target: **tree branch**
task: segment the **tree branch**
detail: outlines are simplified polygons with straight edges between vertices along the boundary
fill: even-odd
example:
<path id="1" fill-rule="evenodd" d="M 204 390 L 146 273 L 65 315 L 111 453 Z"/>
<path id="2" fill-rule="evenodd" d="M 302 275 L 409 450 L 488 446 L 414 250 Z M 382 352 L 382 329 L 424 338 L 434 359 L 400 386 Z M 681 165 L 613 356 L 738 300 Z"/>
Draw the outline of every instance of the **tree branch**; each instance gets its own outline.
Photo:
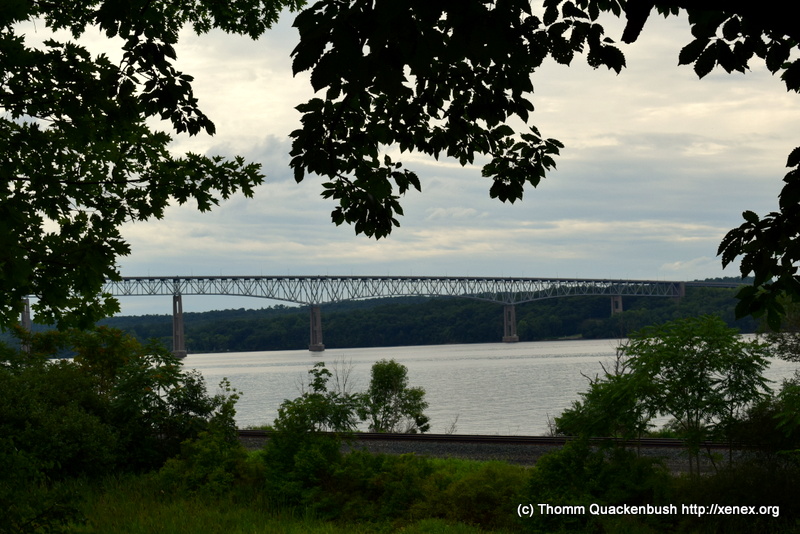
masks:
<path id="1" fill-rule="evenodd" d="M 796 24 L 793 5 L 781 0 L 762 0 L 756 3 L 749 0 L 629 0 L 626 7 L 626 14 L 628 22 L 623 33 L 622 41 L 628 43 L 636 41 L 650 11 L 653 6 L 667 10 L 675 8 L 696 12 L 707 11 L 721 12 L 730 15 L 738 15 L 756 25 L 764 31 L 771 31 L 791 38 L 800 44 L 800 25 Z"/>

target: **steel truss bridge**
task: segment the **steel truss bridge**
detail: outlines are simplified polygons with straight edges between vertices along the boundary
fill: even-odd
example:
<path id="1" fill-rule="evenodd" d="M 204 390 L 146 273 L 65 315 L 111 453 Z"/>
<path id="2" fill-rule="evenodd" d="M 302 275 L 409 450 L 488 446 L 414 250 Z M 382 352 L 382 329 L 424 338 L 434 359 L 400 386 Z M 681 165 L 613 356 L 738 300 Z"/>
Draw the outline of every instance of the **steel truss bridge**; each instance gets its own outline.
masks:
<path id="1" fill-rule="evenodd" d="M 681 298 L 687 286 L 724 287 L 736 287 L 736 283 L 690 282 L 640 280 L 540 278 L 390 276 L 263 276 L 191 276 L 123 277 L 117 281 L 107 281 L 102 292 L 116 297 L 131 296 L 173 296 L 173 350 L 179 357 L 186 354 L 183 334 L 182 295 L 222 295 L 255 297 L 310 305 L 310 351 L 323 351 L 320 305 L 335 302 L 383 297 L 416 296 L 444 296 L 468 298 L 504 304 L 504 342 L 518 341 L 516 331 L 515 304 L 560 297 L 605 295 L 611 297 L 611 314 L 622 311 L 622 296 L 666 297 Z"/>

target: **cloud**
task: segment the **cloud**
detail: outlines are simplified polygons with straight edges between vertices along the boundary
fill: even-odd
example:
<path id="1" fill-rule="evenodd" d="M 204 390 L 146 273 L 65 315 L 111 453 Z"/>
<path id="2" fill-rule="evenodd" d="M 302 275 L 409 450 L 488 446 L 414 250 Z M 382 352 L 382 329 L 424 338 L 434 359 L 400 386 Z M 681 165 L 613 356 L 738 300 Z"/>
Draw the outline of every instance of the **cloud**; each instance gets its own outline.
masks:
<path id="1" fill-rule="evenodd" d="M 660 270 L 669 272 L 680 273 L 688 271 L 692 271 L 700 269 L 703 270 L 715 267 L 719 264 L 719 260 L 716 258 L 711 258 L 706 256 L 702 256 L 684 261 L 678 261 L 665 264 L 661 266 Z M 739 273 L 726 273 L 730 276 L 735 276 Z"/>
<path id="2" fill-rule="evenodd" d="M 473 220 L 479 218 L 486 218 L 487 214 L 485 212 L 481 213 L 474 208 L 462 207 L 438 207 L 436 208 L 429 208 L 426 210 L 428 214 L 425 220 L 428 221 L 433 221 L 446 219 L 451 220 L 465 220 L 463 219 Z"/>

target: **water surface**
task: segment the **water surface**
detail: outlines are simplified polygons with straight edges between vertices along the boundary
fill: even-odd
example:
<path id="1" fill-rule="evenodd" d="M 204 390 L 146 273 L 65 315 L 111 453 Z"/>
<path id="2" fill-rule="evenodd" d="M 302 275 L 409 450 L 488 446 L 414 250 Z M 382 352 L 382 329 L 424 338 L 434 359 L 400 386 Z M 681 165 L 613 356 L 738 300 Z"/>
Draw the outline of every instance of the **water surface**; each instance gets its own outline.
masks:
<path id="1" fill-rule="evenodd" d="M 330 370 L 350 370 L 349 384 L 355 392 L 367 389 L 371 364 L 382 359 L 393 359 L 409 368 L 409 385 L 425 388 L 429 408 L 426 412 L 431 419 L 431 433 L 447 432 L 455 421 L 455 432 L 461 434 L 542 435 L 547 433 L 549 419 L 557 415 L 579 398 L 578 393 L 587 389 L 587 377 L 602 373 L 601 362 L 609 364 L 614 358 L 618 340 L 571 340 L 566 341 L 476 344 L 342 349 L 328 349 L 320 353 L 312 353 L 306 350 L 208 354 L 190 354 L 184 361 L 186 368 L 197 368 L 206 378 L 211 394 L 224 376 L 243 394 L 237 405 L 237 422 L 240 427 L 272 423 L 281 401 L 299 396 L 308 371 L 317 361 L 324 361 Z M 797 364 L 776 360 L 766 376 L 777 381 L 792 374 Z"/>

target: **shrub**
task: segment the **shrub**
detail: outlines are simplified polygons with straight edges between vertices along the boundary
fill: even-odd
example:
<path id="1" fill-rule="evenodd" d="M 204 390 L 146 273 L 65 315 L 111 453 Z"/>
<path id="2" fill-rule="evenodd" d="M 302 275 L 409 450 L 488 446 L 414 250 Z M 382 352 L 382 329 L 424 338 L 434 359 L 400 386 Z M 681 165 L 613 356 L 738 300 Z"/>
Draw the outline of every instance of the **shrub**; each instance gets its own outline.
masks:
<path id="1" fill-rule="evenodd" d="M 368 390 L 362 395 L 358 410 L 361 421 L 368 421 L 370 432 L 402 432 L 407 433 L 426 432 L 430 429 L 429 418 L 423 413 L 429 404 L 424 400 L 425 391 L 421 388 L 408 388 L 407 368 L 393 360 L 381 360 L 373 365 L 371 369 L 371 380 Z"/>
<path id="2" fill-rule="evenodd" d="M 586 440 L 578 440 L 567 443 L 561 450 L 546 455 L 539 459 L 532 471 L 521 502 L 562 506 L 583 506 L 587 511 L 592 503 L 612 505 L 627 504 L 631 505 L 648 504 L 657 505 L 670 503 L 669 487 L 669 474 L 661 464 L 653 459 L 638 457 L 634 452 L 618 447 L 599 449 L 591 449 Z M 533 517 L 524 520 L 524 525 L 534 531 L 577 531 L 601 529 L 605 518 L 587 514 L 540 514 L 537 510 Z M 660 522 L 659 517 L 651 517 L 644 521 Z"/>
<path id="3" fill-rule="evenodd" d="M 177 457 L 169 459 L 161 469 L 159 475 L 163 482 L 175 489 L 192 493 L 194 492 L 219 496 L 231 489 L 235 481 L 244 477 L 248 455 L 238 438 L 235 423 L 235 406 L 238 396 L 225 378 L 221 384 L 223 401 L 218 411 L 210 419 L 207 430 L 200 433 L 197 438 L 184 441 L 181 446 L 181 452 Z"/>
<path id="4" fill-rule="evenodd" d="M 466 473 L 435 494 L 428 494 L 423 502 L 436 502 L 438 508 L 433 510 L 434 515 L 451 520 L 480 526 L 486 528 L 507 528 L 515 525 L 514 505 L 520 501 L 528 476 L 525 468 L 502 462 L 488 462 L 480 464 L 476 470 Z"/>
<path id="5" fill-rule="evenodd" d="M 66 487 L 61 481 L 81 477 L 96 479 L 109 473 L 157 468 L 180 450 L 180 443 L 218 425 L 227 428 L 228 440 L 233 429 L 232 414 L 235 395 L 208 396 L 201 375 L 183 371 L 178 360 L 161 346 L 142 345 L 124 334 L 101 328 L 94 331 L 56 331 L 35 335 L 23 334 L 25 351 L 0 346 L 0 422 L 0 509 L 6 510 L 17 531 L 58 531 L 71 514 L 70 496 L 57 488 Z M 59 359 L 65 352 L 74 355 L 74 360 Z"/>
<path id="6" fill-rule="evenodd" d="M 678 480 L 675 502 L 687 504 L 730 506 L 754 506 L 757 511 L 762 506 L 778 506 L 778 515 L 764 514 L 743 516 L 739 515 L 707 515 L 700 517 L 689 515 L 683 517 L 682 526 L 684 530 L 694 532 L 750 533 L 755 532 L 796 532 L 800 521 L 800 512 L 797 505 L 800 500 L 800 489 L 796 483 L 800 478 L 800 458 L 793 455 L 759 455 L 746 460 L 741 460 L 712 475 L 692 479 L 682 478 Z"/>

